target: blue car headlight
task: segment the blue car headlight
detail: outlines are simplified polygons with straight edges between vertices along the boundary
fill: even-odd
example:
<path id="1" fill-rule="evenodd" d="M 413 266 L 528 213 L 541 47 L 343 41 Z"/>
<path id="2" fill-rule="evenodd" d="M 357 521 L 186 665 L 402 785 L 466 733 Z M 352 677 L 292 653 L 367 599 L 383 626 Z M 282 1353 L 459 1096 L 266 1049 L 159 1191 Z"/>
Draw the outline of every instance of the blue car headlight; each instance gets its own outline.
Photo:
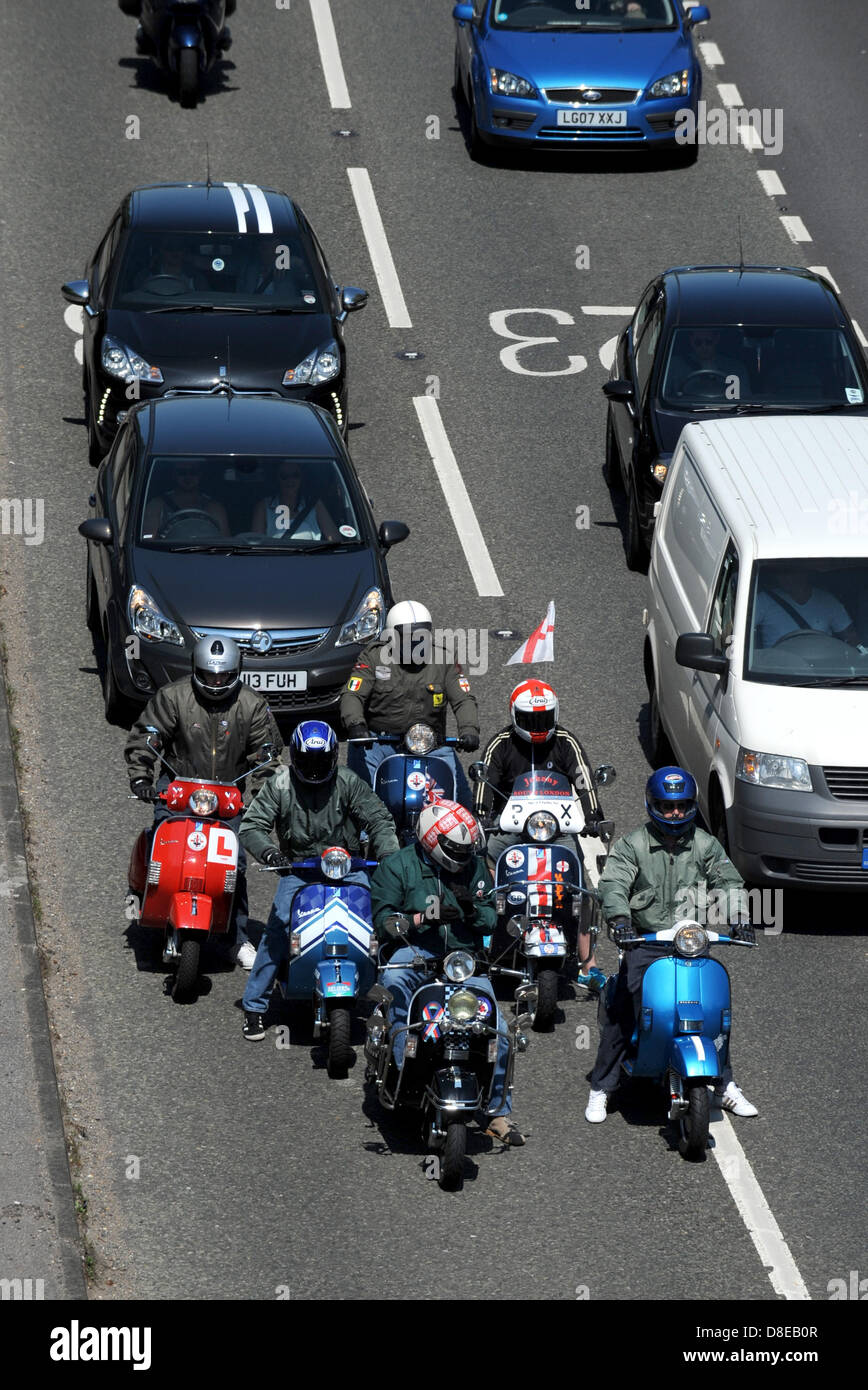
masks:
<path id="1" fill-rule="evenodd" d="M 681 97 L 687 94 L 689 82 L 689 71 L 685 69 L 659 79 L 650 85 L 647 91 L 647 98 L 654 99 Z"/>
<path id="2" fill-rule="evenodd" d="M 522 77 L 500 69 L 490 68 L 490 84 L 492 93 L 500 96 L 526 98 L 533 98 L 538 94 L 534 85 Z"/>

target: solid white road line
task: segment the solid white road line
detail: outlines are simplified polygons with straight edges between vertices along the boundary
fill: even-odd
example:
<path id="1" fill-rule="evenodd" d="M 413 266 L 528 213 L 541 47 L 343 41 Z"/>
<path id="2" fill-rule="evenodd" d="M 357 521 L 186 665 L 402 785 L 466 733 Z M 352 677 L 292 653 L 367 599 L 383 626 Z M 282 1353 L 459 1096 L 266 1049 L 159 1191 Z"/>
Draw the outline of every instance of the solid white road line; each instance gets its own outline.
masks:
<path id="1" fill-rule="evenodd" d="M 822 276 L 828 280 L 837 293 L 841 293 L 839 287 L 827 266 L 814 266 L 806 267 L 811 271 Z"/>
<path id="2" fill-rule="evenodd" d="M 698 44 L 702 59 L 709 68 L 712 68 L 724 65 L 724 60 L 719 47 L 716 43 L 708 41 L 703 41 Z"/>
<path id="3" fill-rule="evenodd" d="M 390 326 L 394 328 L 408 328 L 412 326 L 373 190 L 369 173 L 366 168 L 348 168 L 347 172 L 382 299 Z"/>
<path id="4" fill-rule="evenodd" d="M 788 215 L 779 217 L 790 239 L 795 243 L 808 242 L 812 241 L 812 237 L 808 232 L 802 219 L 797 216 Z"/>
<path id="5" fill-rule="evenodd" d="M 757 175 L 767 196 L 785 196 L 785 189 L 777 172 L 773 170 L 765 169 L 759 169 Z"/>
<path id="6" fill-rule="evenodd" d="M 479 596 L 502 597 L 503 591 L 492 563 L 489 552 L 443 424 L 436 397 L 425 395 L 412 398 L 418 419 Z"/>
<path id="7" fill-rule="evenodd" d="M 726 107 L 743 107 L 743 102 L 739 90 L 735 84 L 725 83 L 716 85 L 722 104 Z"/>
<path id="8" fill-rule="evenodd" d="M 636 306 L 614 306 L 584 305 L 580 307 L 583 314 L 590 315 L 605 316 L 628 317 L 632 317 Z"/>
<path id="9" fill-rule="evenodd" d="M 332 15 L 329 0 L 310 0 L 310 7 L 320 54 L 320 58 L 332 109 L 351 109 L 351 102 L 345 77 Z"/>
<path id="10" fill-rule="evenodd" d="M 725 1114 L 711 1105 L 710 1132 L 714 1140 L 713 1153 L 745 1225 L 768 1275 L 775 1292 L 789 1300 L 810 1300 L 810 1294 L 729 1120 Z"/>

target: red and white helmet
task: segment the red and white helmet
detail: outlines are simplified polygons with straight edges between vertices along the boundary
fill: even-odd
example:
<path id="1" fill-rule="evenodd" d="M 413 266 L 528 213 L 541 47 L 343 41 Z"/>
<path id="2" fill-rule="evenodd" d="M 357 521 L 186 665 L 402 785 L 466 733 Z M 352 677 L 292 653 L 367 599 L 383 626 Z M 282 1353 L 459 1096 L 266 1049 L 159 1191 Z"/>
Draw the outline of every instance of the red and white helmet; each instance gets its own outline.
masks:
<path id="1" fill-rule="evenodd" d="M 483 852 L 485 847 L 485 839 L 478 822 L 473 814 L 458 803 L 447 799 L 425 806 L 420 813 L 416 827 L 416 836 L 421 847 L 430 858 L 449 872 L 457 872 L 467 867 L 474 856 Z"/>
<path id="2" fill-rule="evenodd" d="M 510 716 L 515 733 L 522 738 L 533 743 L 545 742 L 552 736 L 558 721 L 559 701 L 552 687 L 540 679 L 529 679 L 516 686 L 509 699 Z"/>

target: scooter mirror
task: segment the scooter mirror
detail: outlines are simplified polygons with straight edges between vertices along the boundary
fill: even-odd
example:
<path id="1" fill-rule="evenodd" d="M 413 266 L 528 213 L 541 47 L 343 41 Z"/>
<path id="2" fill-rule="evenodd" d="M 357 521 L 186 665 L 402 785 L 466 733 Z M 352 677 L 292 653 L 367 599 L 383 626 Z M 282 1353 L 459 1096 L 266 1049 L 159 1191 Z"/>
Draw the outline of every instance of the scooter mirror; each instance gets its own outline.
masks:
<path id="1" fill-rule="evenodd" d="M 161 731 L 154 726 L 146 726 L 146 730 L 147 736 L 146 741 L 149 747 L 158 753 L 162 751 L 164 745 Z"/>
<path id="2" fill-rule="evenodd" d="M 260 753 L 260 757 L 265 761 L 270 761 L 274 759 L 276 755 L 276 745 L 272 742 L 266 742 L 261 746 Z"/>
<path id="3" fill-rule="evenodd" d="M 471 780 L 476 783 L 484 783 L 488 781 L 488 773 L 486 765 L 483 761 L 479 760 L 469 764 L 468 774 Z"/>
<path id="4" fill-rule="evenodd" d="M 602 764 L 596 768 L 593 775 L 596 785 L 605 785 L 615 781 L 617 774 L 614 765 Z"/>
<path id="5" fill-rule="evenodd" d="M 385 930 L 391 934 L 403 936 L 407 936 L 409 932 L 411 923 L 409 917 L 403 914 L 395 913 L 387 916 L 383 921 L 383 926 Z"/>
<path id="6" fill-rule="evenodd" d="M 529 925 L 530 921 L 528 916 L 515 915 L 509 919 L 506 925 L 506 931 L 509 936 L 516 938 L 521 937 Z"/>

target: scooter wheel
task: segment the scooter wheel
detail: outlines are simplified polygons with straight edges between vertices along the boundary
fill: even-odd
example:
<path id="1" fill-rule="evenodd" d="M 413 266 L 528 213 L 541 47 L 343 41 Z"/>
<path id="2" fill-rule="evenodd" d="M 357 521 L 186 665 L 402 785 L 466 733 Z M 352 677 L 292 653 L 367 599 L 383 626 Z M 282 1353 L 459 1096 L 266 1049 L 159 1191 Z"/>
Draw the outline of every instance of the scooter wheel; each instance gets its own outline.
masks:
<path id="1" fill-rule="evenodd" d="M 173 998 L 177 1001 L 182 1001 L 190 997 L 194 990 L 199 976 L 200 942 L 193 937 L 188 937 L 181 942 L 180 953 L 173 991 Z"/>
<path id="2" fill-rule="evenodd" d="M 558 971 L 551 968 L 543 968 L 538 971 L 535 981 L 537 989 L 537 1005 L 534 1015 L 532 1027 L 536 1032 L 547 1031 L 552 1027 L 557 1006 L 558 990 Z"/>
<path id="3" fill-rule="evenodd" d="M 463 1176 L 466 1151 L 467 1130 L 464 1120 L 460 1118 L 453 1118 L 448 1124 L 444 1148 L 441 1156 L 439 1185 L 444 1190 L 455 1190 L 460 1187 Z"/>
<path id="4" fill-rule="evenodd" d="M 180 104 L 185 107 L 195 107 L 199 94 L 199 56 L 196 49 L 186 48 L 179 53 L 178 79 Z"/>
<path id="5" fill-rule="evenodd" d="M 336 1005 L 330 1008 L 328 1014 L 329 1024 L 327 1068 L 329 1077 L 333 1079 L 345 1079 L 354 1054 L 350 1041 L 352 1016 L 348 1008 Z"/>
<path id="6" fill-rule="evenodd" d="M 703 1157 L 707 1148 L 709 1132 L 709 1091 L 704 1081 L 692 1084 L 687 1092 L 688 1110 L 678 1118 L 679 1138 L 678 1146 L 680 1154 L 686 1159 L 698 1160 Z"/>

